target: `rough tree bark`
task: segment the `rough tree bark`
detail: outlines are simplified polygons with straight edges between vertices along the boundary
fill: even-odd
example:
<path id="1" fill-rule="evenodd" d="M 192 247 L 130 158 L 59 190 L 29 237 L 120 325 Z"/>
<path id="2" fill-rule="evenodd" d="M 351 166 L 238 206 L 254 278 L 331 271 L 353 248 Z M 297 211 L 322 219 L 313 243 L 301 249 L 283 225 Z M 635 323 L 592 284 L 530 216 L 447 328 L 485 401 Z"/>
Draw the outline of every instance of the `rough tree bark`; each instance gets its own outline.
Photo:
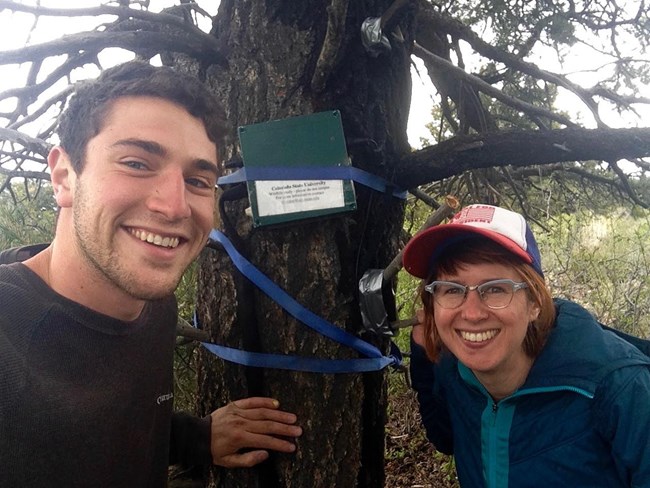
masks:
<path id="1" fill-rule="evenodd" d="M 334 109 L 340 110 L 352 164 L 393 181 L 394 163 L 409 150 L 406 131 L 410 93 L 409 54 L 402 43 L 393 43 L 392 51 L 373 58 L 363 48 L 359 30 L 364 18 L 380 16 L 393 3 L 389 0 L 370 0 L 361 2 L 310 0 L 224 0 L 213 32 L 228 54 L 228 68 L 208 69 L 207 78 L 222 99 L 235 126 Z M 279 399 L 284 409 L 295 412 L 304 431 L 294 455 L 275 455 L 258 469 L 214 471 L 211 487 L 383 487 L 384 424 L 386 400 L 384 373 L 327 375 L 247 368 L 221 362 L 208 353 L 201 353 L 199 375 L 201 407 L 205 414 L 226 401 L 252 395 L 268 395 Z M 341 216 L 273 228 L 253 228 L 243 213 L 246 197 L 224 203 L 226 219 L 222 224 L 238 249 L 262 271 L 308 309 L 355 335 L 362 327 L 356 292 L 358 281 L 366 269 L 386 267 L 398 250 L 403 211 L 402 202 L 356 185 L 358 210 Z M 249 350 L 340 359 L 358 357 L 354 352 L 319 335 L 294 320 L 238 274 L 223 252 L 206 251 L 201 260 L 198 315 L 215 342 Z M 408 15 L 401 22 L 401 32 L 408 42 L 411 20 Z M 228 157 L 236 157 L 236 145 L 228 148 Z"/>

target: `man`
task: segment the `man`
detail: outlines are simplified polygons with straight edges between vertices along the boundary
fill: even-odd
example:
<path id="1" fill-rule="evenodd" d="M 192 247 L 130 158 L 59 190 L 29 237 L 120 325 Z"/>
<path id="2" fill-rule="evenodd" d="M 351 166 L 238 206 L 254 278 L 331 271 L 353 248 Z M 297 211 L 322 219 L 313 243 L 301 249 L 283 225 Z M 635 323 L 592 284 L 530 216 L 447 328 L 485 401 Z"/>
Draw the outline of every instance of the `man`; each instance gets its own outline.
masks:
<path id="1" fill-rule="evenodd" d="M 211 462 L 229 467 L 252 466 L 268 458 L 268 449 L 291 453 L 296 447 L 288 439 L 302 434 L 293 414 L 279 411 L 276 399 L 252 398 L 236 401 L 202 419 L 172 413 L 172 364 L 177 309 L 173 293 L 184 271 L 204 247 L 212 226 L 217 172 L 217 150 L 226 129 L 222 109 L 198 81 L 167 68 L 156 68 L 142 62 L 130 62 L 104 72 L 98 79 L 79 86 L 59 122 L 60 145 L 53 148 L 48 157 L 53 191 L 60 212 L 52 245 L 24 262 L 0 267 L 0 486 L 165 487 L 168 462 L 191 464 Z"/>

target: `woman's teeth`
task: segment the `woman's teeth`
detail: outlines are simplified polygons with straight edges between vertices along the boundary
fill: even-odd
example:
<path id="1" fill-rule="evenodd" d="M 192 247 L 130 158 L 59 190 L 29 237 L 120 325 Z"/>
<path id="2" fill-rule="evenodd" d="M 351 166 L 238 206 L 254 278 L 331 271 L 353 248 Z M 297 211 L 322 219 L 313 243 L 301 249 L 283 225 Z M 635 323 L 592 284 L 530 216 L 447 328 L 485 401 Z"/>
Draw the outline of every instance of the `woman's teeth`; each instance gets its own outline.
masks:
<path id="1" fill-rule="evenodd" d="M 488 340 L 496 336 L 498 332 L 498 329 L 491 330 L 482 332 L 474 332 L 460 331 L 460 334 L 463 339 L 470 342 L 483 342 Z"/>

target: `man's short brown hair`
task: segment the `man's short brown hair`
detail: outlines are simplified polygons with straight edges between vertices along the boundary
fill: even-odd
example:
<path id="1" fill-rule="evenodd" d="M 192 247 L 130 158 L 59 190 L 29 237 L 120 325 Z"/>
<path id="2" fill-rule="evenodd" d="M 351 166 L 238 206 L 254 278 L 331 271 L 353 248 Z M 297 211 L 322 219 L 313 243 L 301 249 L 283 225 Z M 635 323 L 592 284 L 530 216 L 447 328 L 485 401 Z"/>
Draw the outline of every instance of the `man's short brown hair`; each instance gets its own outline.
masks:
<path id="1" fill-rule="evenodd" d="M 203 122 L 209 139 L 220 149 L 229 130 L 224 110 L 220 103 L 201 81 L 189 75 L 176 71 L 169 67 L 156 67 L 142 61 L 130 61 L 106 70 L 96 79 L 82 82 L 78 85 L 66 108 L 59 118 L 58 129 L 60 144 L 70 156 L 74 170 L 77 174 L 82 173 L 87 142 L 101 131 L 103 124 L 113 102 L 122 97 L 137 96 L 161 98 L 185 108 L 190 114 Z"/>

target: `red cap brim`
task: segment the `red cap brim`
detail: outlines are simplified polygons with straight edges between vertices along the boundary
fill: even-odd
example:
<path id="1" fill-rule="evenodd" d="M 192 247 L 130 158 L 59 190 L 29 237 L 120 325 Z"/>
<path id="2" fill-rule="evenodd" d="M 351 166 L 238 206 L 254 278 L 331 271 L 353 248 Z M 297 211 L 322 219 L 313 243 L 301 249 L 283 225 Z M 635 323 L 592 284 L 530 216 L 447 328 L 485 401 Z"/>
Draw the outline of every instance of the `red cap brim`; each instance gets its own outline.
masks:
<path id="1" fill-rule="evenodd" d="M 443 224 L 428 229 L 413 237 L 407 244 L 404 250 L 402 260 L 404 269 L 412 275 L 424 279 L 428 278 L 433 263 L 432 258 L 436 249 L 446 241 L 452 238 L 458 238 L 464 234 L 468 237 L 475 235 L 480 235 L 490 239 L 502 246 L 507 250 L 520 257 L 530 265 L 533 261 L 530 255 L 511 239 L 493 231 L 461 224 Z"/>

